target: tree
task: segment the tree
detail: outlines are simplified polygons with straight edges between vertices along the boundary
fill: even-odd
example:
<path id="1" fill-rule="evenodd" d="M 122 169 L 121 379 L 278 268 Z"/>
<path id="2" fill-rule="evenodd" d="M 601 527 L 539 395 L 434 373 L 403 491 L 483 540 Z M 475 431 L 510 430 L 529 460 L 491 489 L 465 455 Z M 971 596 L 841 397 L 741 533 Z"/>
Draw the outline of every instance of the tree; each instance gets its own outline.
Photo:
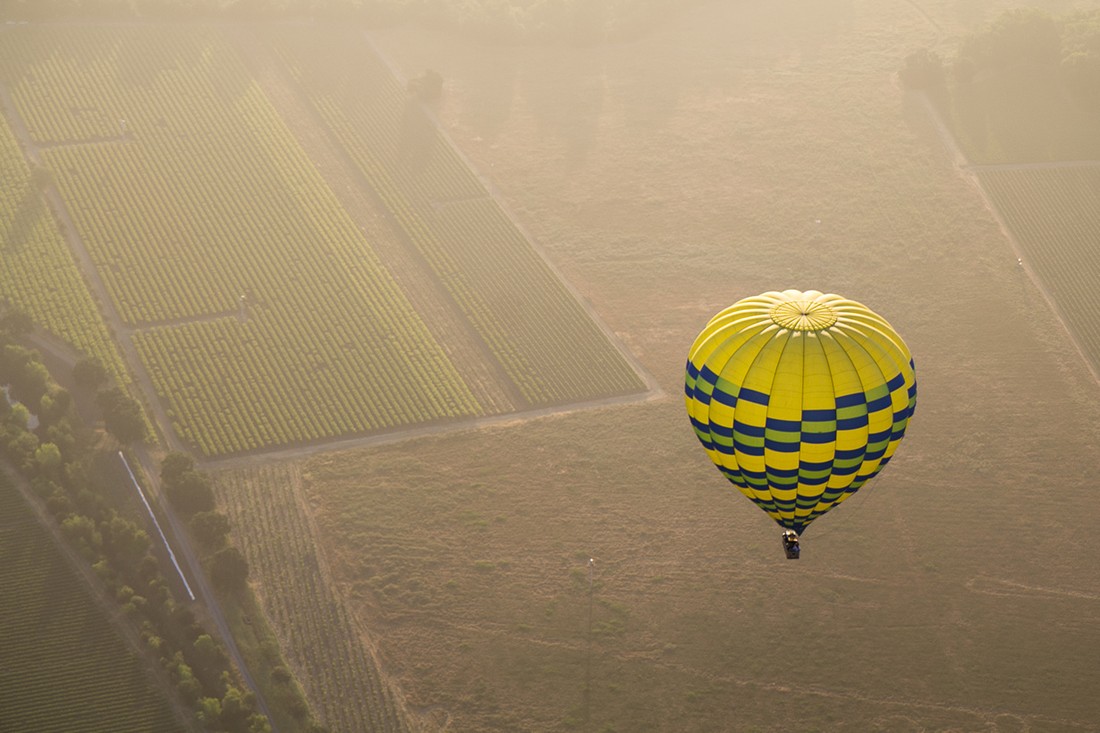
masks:
<path id="1" fill-rule="evenodd" d="M 84 356 L 79 359 L 73 367 L 72 373 L 73 379 L 77 386 L 90 392 L 95 390 L 107 382 L 109 376 L 107 370 L 99 360 L 92 356 Z"/>
<path id="2" fill-rule="evenodd" d="M 228 660 L 224 649 L 208 634 L 204 634 L 198 636 L 192 644 L 194 665 L 208 671 L 216 670 L 225 666 Z"/>
<path id="3" fill-rule="evenodd" d="M 19 309 L 13 308 L 8 308 L 0 317 L 0 331 L 14 337 L 20 337 L 28 335 L 34 331 L 35 325 L 33 319 L 25 312 Z"/>
<path id="4" fill-rule="evenodd" d="M 14 344 L 6 344 L 0 354 L 0 383 L 6 382 L 10 383 L 15 397 L 29 405 L 36 406 L 47 392 L 50 379 L 48 371 L 41 361 L 37 353 L 33 351 Z"/>
<path id="5" fill-rule="evenodd" d="M 238 590 L 244 587 L 247 581 L 249 571 L 248 564 L 242 553 L 235 546 L 229 546 L 215 553 L 210 559 L 212 579 L 217 585 L 226 590 Z"/>
<path id="6" fill-rule="evenodd" d="M 142 441 L 146 435 L 146 427 L 143 414 L 140 407 L 136 401 L 116 386 L 99 392 L 96 398 L 97 403 L 101 410 L 107 431 L 121 443 L 126 445 Z"/>
<path id="7" fill-rule="evenodd" d="M 144 558 L 148 553 L 152 544 L 148 534 L 136 524 L 111 510 L 110 519 L 101 523 L 100 529 L 108 555 L 118 567 L 122 568 L 129 575 L 136 576 L 136 572 Z"/>
<path id="8" fill-rule="evenodd" d="M 945 76 L 943 64 L 938 54 L 928 49 L 921 49 L 909 54 L 905 59 L 904 66 L 899 72 L 899 78 L 907 88 L 925 90 L 942 87 L 945 81 Z"/>
<path id="9" fill-rule="evenodd" d="M 5 453 L 21 472 L 25 474 L 32 474 L 36 465 L 34 456 L 39 444 L 39 440 L 35 434 L 23 429 L 11 431 L 4 431 L 5 443 Z"/>
<path id="10" fill-rule="evenodd" d="M 62 459 L 60 449 L 54 443 L 48 442 L 40 444 L 35 450 L 34 456 L 40 475 L 52 477 L 56 477 L 59 473 Z"/>
<path id="11" fill-rule="evenodd" d="M 189 526 L 196 539 L 206 548 L 212 550 L 219 549 L 225 545 L 227 536 L 230 529 L 230 523 L 228 517 L 217 511 L 202 511 L 195 513 L 189 522 Z"/>
<path id="12" fill-rule="evenodd" d="M 215 501 L 213 492 L 208 480 L 203 474 L 195 471 L 186 471 L 173 480 L 164 481 L 164 490 L 170 502 L 184 516 L 189 517 L 200 512 L 209 512 L 215 510 Z"/>
<path id="13" fill-rule="evenodd" d="M 163 460 L 161 466 L 160 476 L 163 482 L 167 483 L 172 482 L 177 480 L 181 474 L 194 470 L 195 466 L 194 460 L 188 455 L 184 453 L 176 451 L 172 451 L 167 454 Z"/>
<path id="14" fill-rule="evenodd" d="M 73 514 L 60 523 L 62 531 L 78 552 L 88 560 L 93 561 L 99 559 L 102 546 L 102 538 L 93 520 L 86 516 Z"/>

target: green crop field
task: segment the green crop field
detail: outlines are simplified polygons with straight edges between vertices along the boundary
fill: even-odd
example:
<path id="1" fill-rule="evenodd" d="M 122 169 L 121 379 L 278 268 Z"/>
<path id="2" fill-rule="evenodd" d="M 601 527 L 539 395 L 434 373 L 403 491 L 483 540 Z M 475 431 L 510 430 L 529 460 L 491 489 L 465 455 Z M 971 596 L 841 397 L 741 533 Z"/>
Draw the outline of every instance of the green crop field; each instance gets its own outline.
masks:
<path id="1" fill-rule="evenodd" d="M 0 730 L 25 732 L 64 731 L 68 733 L 166 733 L 184 730 L 167 704 L 147 682 L 148 673 L 134 657 L 74 574 L 6 476 L 0 473 L 0 613 L 0 659 L 4 659 L 0 674 Z"/>
<path id="2" fill-rule="evenodd" d="M 362 150 L 395 145 L 404 128 L 361 119 L 358 104 L 397 120 L 409 117 L 408 101 L 381 63 L 368 57 L 337 58 L 310 73 L 335 75 L 348 60 L 374 69 L 375 83 L 325 106 L 333 134 L 359 163 L 380 204 L 377 213 L 399 220 L 398 250 L 407 238 L 420 249 L 431 286 L 449 293 L 448 307 L 477 334 L 474 347 L 490 355 L 496 377 L 520 396 L 509 404 L 485 397 L 486 387 L 433 313 L 419 311 L 421 283 L 397 282 L 382 243 L 364 233 L 362 211 L 348 211 L 234 46 L 233 34 L 209 27 L 103 26 L 42 26 L 6 30 L 0 68 L 15 109 L 56 183 L 94 270 L 110 299 L 103 312 L 123 338 L 131 340 L 141 363 L 132 367 L 147 372 L 178 436 L 207 456 L 386 430 L 403 426 L 641 391 L 645 385 L 580 304 L 513 225 L 450 146 L 439 138 L 414 162 L 390 159 L 375 168 Z M 427 119 L 419 107 L 405 126 L 424 131 Z M 445 207 L 435 218 L 424 208 L 430 202 Z M 337 125 L 350 119 L 356 133 Z"/>
<path id="3" fill-rule="evenodd" d="M 529 405 L 557 404 L 640 390 L 644 385 L 621 356 L 607 346 L 606 337 L 529 243 L 476 176 L 373 51 L 361 32 L 334 33 L 330 28 L 316 34 L 297 27 L 276 40 L 281 56 L 320 116 L 397 219 L 405 236 L 417 249 L 487 345 Z"/>
<path id="4" fill-rule="evenodd" d="M 0 178 L 4 183 L 0 188 L 0 254 L 4 262 L 0 272 L 0 297 L 27 313 L 48 330 L 84 352 L 99 359 L 115 378 L 126 381 L 126 373 L 119 351 L 85 285 L 80 273 L 12 132 L 4 116 L 0 121 Z"/>

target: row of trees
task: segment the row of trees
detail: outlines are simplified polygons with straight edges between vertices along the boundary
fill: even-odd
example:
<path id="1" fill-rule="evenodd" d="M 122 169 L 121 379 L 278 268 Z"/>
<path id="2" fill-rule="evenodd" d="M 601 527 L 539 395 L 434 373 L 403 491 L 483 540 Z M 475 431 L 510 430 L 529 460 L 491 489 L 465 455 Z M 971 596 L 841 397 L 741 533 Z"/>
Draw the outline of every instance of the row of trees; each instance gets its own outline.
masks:
<path id="1" fill-rule="evenodd" d="M 0 385 L 6 385 L 11 400 L 0 398 L 0 452 L 27 478 L 36 494 L 41 497 L 64 537 L 93 568 L 108 595 L 113 596 L 140 631 L 142 638 L 160 661 L 180 695 L 208 730 L 238 733 L 265 733 L 272 730 L 266 717 L 257 711 L 253 693 L 244 690 L 221 644 L 203 629 L 187 606 L 176 601 L 161 569 L 148 533 L 113 505 L 110 486 L 97 467 L 104 455 L 95 448 L 94 436 L 78 422 L 70 393 L 55 384 L 37 352 L 17 344 L 17 338 L 27 333 L 28 320 L 9 310 L 0 315 Z M 247 581 L 247 565 L 237 550 L 227 545 L 228 521 L 213 509 L 213 495 L 206 480 L 190 467 L 169 478 L 182 505 L 196 509 L 188 513 L 196 536 L 211 552 L 209 562 L 213 580 L 226 589 L 238 588 Z M 112 411 L 131 415 L 132 400 L 119 390 L 110 387 L 100 391 L 98 401 L 110 426 Z M 73 373 L 78 388 L 99 387 L 99 373 L 94 364 L 82 363 Z M 120 432 L 136 431 L 137 421 Z M 182 462 L 175 457 L 169 468 Z"/>
<path id="2" fill-rule="evenodd" d="M 983 79 L 995 78 L 1006 80 L 1036 77 L 1055 80 L 1079 101 L 1087 105 L 1100 105 L 1100 10 L 1078 11 L 1062 17 L 1055 17 L 1041 10 L 1028 8 L 1008 11 L 983 30 L 963 38 L 953 59 L 946 61 L 933 50 L 921 49 L 908 55 L 899 74 L 903 82 L 913 88 L 936 89 L 950 82 L 961 87 Z"/>
<path id="3" fill-rule="evenodd" d="M 213 581 L 224 591 L 237 591 L 245 588 L 248 577 L 248 564 L 240 550 L 227 542 L 231 527 L 228 517 L 217 509 L 214 494 L 208 478 L 196 469 L 193 459 L 184 453 L 171 452 L 163 459 L 161 470 L 162 488 L 175 509 L 187 522 L 192 535 L 200 546 Z"/>

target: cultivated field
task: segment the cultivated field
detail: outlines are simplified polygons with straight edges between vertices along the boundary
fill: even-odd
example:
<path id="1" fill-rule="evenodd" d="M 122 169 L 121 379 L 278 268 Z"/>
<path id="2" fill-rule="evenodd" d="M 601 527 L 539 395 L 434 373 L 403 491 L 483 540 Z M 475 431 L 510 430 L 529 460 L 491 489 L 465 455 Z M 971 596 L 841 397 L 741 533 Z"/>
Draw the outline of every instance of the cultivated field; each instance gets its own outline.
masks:
<path id="1" fill-rule="evenodd" d="M 386 733 L 409 730 L 407 715 L 392 688 L 392 683 L 382 673 L 345 600 L 341 598 L 313 543 L 313 531 L 301 497 L 301 478 L 296 468 L 273 466 L 223 474 L 221 498 L 236 528 L 235 536 L 249 560 L 263 608 L 280 637 L 282 651 L 304 686 L 315 715 L 334 731 L 376 731 Z"/>
<path id="2" fill-rule="evenodd" d="M 375 66 L 379 87 L 315 100 L 312 87 L 295 88 L 291 75 L 267 77 L 270 95 L 254 74 L 268 73 L 273 51 L 238 28 L 62 25 L 7 28 L 1 68 L 12 103 L 9 113 L 28 129 L 25 145 L 41 157 L 56 182 L 77 235 L 69 245 L 87 254 L 87 279 L 103 290 L 105 318 L 132 348 L 139 382 L 151 384 L 164 409 L 162 428 L 202 454 L 213 456 L 643 391 L 644 382 L 446 143 L 434 137 L 430 149 L 395 153 L 379 169 L 340 124 L 351 119 L 378 150 L 392 150 L 409 125 L 433 132 L 429 118 L 370 55 L 333 59 L 329 72 L 347 62 Z M 321 171 L 291 128 L 305 124 L 332 128 L 321 147 L 339 163 L 336 171 Z M 349 170 L 356 186 L 374 192 L 367 211 L 344 206 L 333 187 Z M 410 257 L 399 250 L 415 246 L 412 266 L 387 260 Z M 425 312 L 425 287 L 442 293 Z M 357 118 L 363 105 L 385 119 Z M 306 119 L 286 120 L 285 107 Z M 299 52 L 278 46 L 290 61 Z M 389 228 L 371 222 L 396 220 Z"/>
<path id="3" fill-rule="evenodd" d="M 1095 370 L 1100 370 L 1100 298 L 1095 287 L 1100 278 L 1100 160 L 1083 165 L 1068 164 L 1045 166 L 995 167 L 979 168 L 978 177 L 1019 246 L 1022 260 L 1034 271 Z"/>
<path id="4" fill-rule="evenodd" d="M 41 180 L 36 180 L 8 124 L 6 115 L 0 115 L 0 180 L 5 182 L 0 188 L 0 222 L 4 222 L 0 235 L 0 252 L 4 265 L 0 270 L 0 297 L 33 317 L 38 323 L 84 352 L 99 359 L 115 378 L 125 382 L 127 378 L 120 354 L 82 278 L 79 270 L 40 192 Z"/>
<path id="5" fill-rule="evenodd" d="M 434 129 L 353 34 L 234 28 L 169 34 L 148 26 L 4 30 L 3 77 L 58 182 L 111 297 L 111 306 L 187 440 L 209 455 L 581 399 L 592 359 L 570 360 L 569 347 L 601 329 L 571 320 L 591 308 L 664 390 L 660 399 L 506 422 L 298 460 L 251 457 L 220 475 L 218 492 L 251 565 L 265 609 L 317 711 L 334 730 L 565 731 L 1100 731 L 1100 600 L 1092 494 L 1100 435 L 1100 388 L 1046 295 L 1071 282 L 1055 273 L 1069 260 L 1075 274 L 1093 266 L 1085 235 L 1047 223 L 1023 267 L 1001 224 L 1068 189 L 1065 175 L 1039 194 L 997 189 L 1026 174 L 958 169 L 923 101 L 900 90 L 893 75 L 908 50 L 945 47 L 1010 4 L 1003 1 L 712 2 L 677 15 L 637 40 L 583 48 L 481 46 L 427 30 L 389 29 L 370 38 L 407 78 L 435 68 L 446 79 Z M 808 531 L 799 563 L 783 561 L 775 525 L 724 482 L 696 443 L 682 407 L 682 368 L 690 341 L 713 313 L 741 296 L 787 286 L 841 292 L 883 313 L 906 339 L 915 357 L 921 398 L 903 446 L 876 483 Z M 417 419 L 407 405 L 340 382 L 352 329 L 378 364 L 365 389 L 376 389 L 411 350 L 449 368 Z M 520 247 L 513 224 L 482 186 L 489 186 L 552 262 L 491 256 Z M 568 327 L 533 328 L 521 299 L 500 284 L 514 280 Z M 311 61 L 329 47 L 361 84 L 327 75 Z M 378 293 L 401 327 L 362 327 L 376 314 L 366 293 Z M 553 356 L 556 381 L 515 371 Z M 988 210 L 979 178 L 1004 212 Z M 87 88 L 112 106 L 80 101 Z"/>
<path id="6" fill-rule="evenodd" d="M 65 731 L 69 733 L 135 733 L 183 731 L 166 702 L 148 684 L 146 668 L 136 660 L 61 555 L 5 474 L 0 473 L 0 586 L 4 589 L 0 596 L 0 657 L 4 660 L 0 675 L 0 731 Z"/>
<path id="7" fill-rule="evenodd" d="M 440 122 L 561 270 L 659 382 L 667 398 L 319 456 L 285 469 L 299 474 L 325 566 L 418 719 L 429 729 L 472 731 L 922 731 L 1096 731 L 1100 598 L 1096 591 L 1095 503 L 1090 500 L 1100 441 L 1100 392 L 1084 361 L 992 214 L 970 172 L 956 168 L 923 101 L 898 89 L 894 74 L 906 52 L 922 46 L 948 46 L 1007 3 L 792 3 L 714 3 L 672 19 L 639 41 L 592 48 L 482 48 L 441 34 L 396 30 L 374 34 L 375 43 L 410 77 L 432 67 L 447 79 Z M 864 493 L 808 531 L 799 563 L 783 560 L 774 524 L 725 484 L 694 441 L 679 397 L 686 348 L 710 315 L 740 296 L 783 287 L 821 288 L 859 299 L 884 314 L 907 340 L 916 359 L 920 396 L 914 422 L 890 468 Z"/>

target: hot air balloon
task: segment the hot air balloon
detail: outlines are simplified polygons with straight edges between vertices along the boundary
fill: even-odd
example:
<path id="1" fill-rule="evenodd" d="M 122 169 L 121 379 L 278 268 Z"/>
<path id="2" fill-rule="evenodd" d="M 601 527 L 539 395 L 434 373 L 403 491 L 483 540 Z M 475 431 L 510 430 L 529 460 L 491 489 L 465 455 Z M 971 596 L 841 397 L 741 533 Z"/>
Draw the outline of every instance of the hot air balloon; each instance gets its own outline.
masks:
<path id="1" fill-rule="evenodd" d="M 740 300 L 714 316 L 694 341 L 686 365 L 685 393 L 687 410 L 696 435 L 721 473 L 782 527 L 787 557 L 798 558 L 798 539 L 810 523 L 858 491 L 882 470 L 896 451 L 915 409 L 916 391 L 914 364 L 908 347 L 887 321 L 864 305 L 837 295 L 813 291 L 772 291 Z"/>

